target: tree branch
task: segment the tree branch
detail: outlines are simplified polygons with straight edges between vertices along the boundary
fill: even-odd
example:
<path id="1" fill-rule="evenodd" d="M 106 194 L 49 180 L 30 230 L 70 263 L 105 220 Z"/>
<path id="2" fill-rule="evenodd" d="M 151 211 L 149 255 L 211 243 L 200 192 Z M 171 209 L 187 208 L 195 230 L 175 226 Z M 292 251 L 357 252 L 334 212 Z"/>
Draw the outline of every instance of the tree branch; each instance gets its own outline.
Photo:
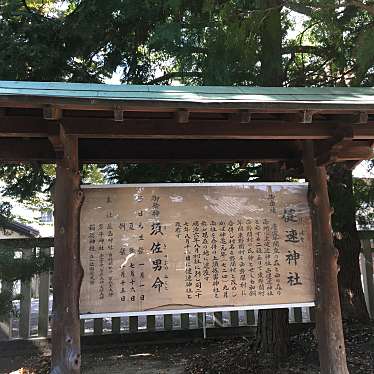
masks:
<path id="1" fill-rule="evenodd" d="M 346 6 L 354 6 L 361 9 L 366 11 L 370 14 L 374 16 L 374 4 L 367 4 L 361 1 L 357 0 L 347 0 L 346 2 Z"/>
<path id="2" fill-rule="evenodd" d="M 169 72 L 171 73 L 167 73 L 160 77 L 158 77 L 148 82 L 149 85 L 156 84 L 168 81 L 169 80 L 175 78 L 194 77 L 201 77 L 203 73 L 199 72 Z"/>
<path id="3" fill-rule="evenodd" d="M 283 3 L 284 6 L 297 13 L 303 14 L 310 17 L 313 14 L 314 10 L 312 6 L 301 4 L 297 2 L 290 0 L 284 0 Z"/>
<path id="4" fill-rule="evenodd" d="M 313 54 L 318 56 L 325 57 L 327 53 L 324 49 L 316 46 L 304 45 L 288 45 L 290 46 L 285 46 L 282 50 L 282 54 L 291 54 L 300 53 Z"/>

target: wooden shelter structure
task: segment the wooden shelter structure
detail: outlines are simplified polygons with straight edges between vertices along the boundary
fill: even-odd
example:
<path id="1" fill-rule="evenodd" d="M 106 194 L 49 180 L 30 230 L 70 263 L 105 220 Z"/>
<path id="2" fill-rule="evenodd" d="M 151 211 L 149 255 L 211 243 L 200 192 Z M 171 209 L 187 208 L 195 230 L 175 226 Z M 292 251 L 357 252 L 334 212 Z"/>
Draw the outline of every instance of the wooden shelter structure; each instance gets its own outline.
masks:
<path id="1" fill-rule="evenodd" d="M 374 132 L 374 88 L 285 88 L 144 86 L 21 82 L 2 82 L 0 84 L 0 163 L 34 162 L 58 164 L 55 194 L 55 232 L 54 309 L 52 341 L 52 373 L 80 373 L 79 293 L 82 276 L 79 252 L 79 211 L 84 196 L 80 188 L 79 167 L 81 163 L 151 162 L 279 162 L 295 175 L 305 175 L 311 184 L 310 198 L 314 230 L 313 241 L 316 257 L 316 320 L 319 343 L 321 373 L 348 374 L 346 362 L 337 279 L 337 253 L 333 244 L 330 221 L 331 212 L 327 189 L 326 164 L 342 162 L 350 168 L 373 155 Z"/>

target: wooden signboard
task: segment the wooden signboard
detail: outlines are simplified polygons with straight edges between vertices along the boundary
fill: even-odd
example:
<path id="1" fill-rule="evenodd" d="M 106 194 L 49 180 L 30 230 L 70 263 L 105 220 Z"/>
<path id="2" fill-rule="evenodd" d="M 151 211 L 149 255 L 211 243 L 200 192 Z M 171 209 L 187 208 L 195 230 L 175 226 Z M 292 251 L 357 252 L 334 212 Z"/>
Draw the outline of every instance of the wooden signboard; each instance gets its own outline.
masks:
<path id="1" fill-rule="evenodd" d="M 124 185 L 84 187 L 85 198 L 81 213 L 80 244 L 81 260 L 84 271 L 80 300 L 80 313 L 86 315 L 90 313 L 152 314 L 175 310 L 232 310 L 255 306 L 270 307 L 284 307 L 288 304 L 313 305 L 315 297 L 314 286 L 314 273 L 310 213 L 307 200 L 307 185 L 292 183 L 229 183 L 223 184 L 202 184 Z"/>

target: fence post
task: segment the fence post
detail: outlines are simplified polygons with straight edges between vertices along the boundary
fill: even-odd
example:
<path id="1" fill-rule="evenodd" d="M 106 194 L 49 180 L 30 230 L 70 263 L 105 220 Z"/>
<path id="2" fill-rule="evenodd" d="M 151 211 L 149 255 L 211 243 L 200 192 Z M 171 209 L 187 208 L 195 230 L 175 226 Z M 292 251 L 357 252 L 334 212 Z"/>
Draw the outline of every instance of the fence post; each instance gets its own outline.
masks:
<path id="1" fill-rule="evenodd" d="M 49 271 L 42 273 L 39 277 L 39 304 L 38 327 L 38 336 L 44 337 L 48 337 L 49 317 L 49 297 L 50 279 L 50 275 Z M 41 249 L 40 253 L 47 256 L 50 256 L 50 248 Z"/>
<path id="2" fill-rule="evenodd" d="M 164 330 L 165 330 L 169 331 L 173 329 L 173 315 L 171 314 L 165 314 L 164 317 Z"/>
<path id="3" fill-rule="evenodd" d="M 103 331 L 103 319 L 101 318 L 95 318 L 94 321 L 94 335 L 102 335 Z"/>
<path id="4" fill-rule="evenodd" d="M 138 317 L 136 316 L 130 316 L 129 319 L 129 332 L 131 333 L 138 332 Z"/>
<path id="5" fill-rule="evenodd" d="M 21 290 L 20 311 L 19 330 L 19 334 L 20 338 L 26 339 L 30 337 L 30 322 L 31 312 L 30 314 L 31 308 L 31 280 L 21 281 Z M 32 249 L 23 249 L 22 259 L 29 259 L 32 254 Z"/>
<path id="6" fill-rule="evenodd" d="M 362 242 L 362 249 L 364 260 L 362 264 L 363 280 L 363 286 L 367 302 L 367 306 L 371 319 L 374 319 L 374 292 L 373 269 L 373 258 L 371 246 L 370 239 L 363 239 Z"/>
<path id="7" fill-rule="evenodd" d="M 239 325 L 239 315 L 238 311 L 230 311 L 230 326 L 233 327 L 238 327 Z"/>
<path id="8" fill-rule="evenodd" d="M 0 338 L 8 340 L 12 337 L 12 319 L 11 314 L 7 314 L 7 315 L 0 316 Z M 1 280 L 1 291 L 9 293 L 8 292 L 13 295 L 13 282 L 5 281 Z"/>
<path id="9" fill-rule="evenodd" d="M 247 325 L 255 325 L 256 321 L 255 322 L 255 317 L 254 310 L 246 310 L 246 321 Z"/>
<path id="10" fill-rule="evenodd" d="M 188 330 L 190 326 L 189 315 L 189 313 L 182 313 L 181 316 L 181 329 L 186 330 Z"/>
<path id="11" fill-rule="evenodd" d="M 114 334 L 118 334 L 120 333 L 121 323 L 121 318 L 119 317 L 112 317 L 111 322 L 112 320 L 112 333 Z"/>
<path id="12" fill-rule="evenodd" d="M 303 322 L 302 317 L 302 308 L 298 307 L 296 308 L 291 308 L 293 309 L 294 321 L 296 323 L 301 323 Z"/>
<path id="13" fill-rule="evenodd" d="M 83 336 L 85 335 L 85 319 L 80 319 L 80 335 Z"/>
<path id="14" fill-rule="evenodd" d="M 147 318 L 147 331 L 151 331 L 152 332 L 156 330 L 156 319 L 155 315 L 148 315 Z"/>

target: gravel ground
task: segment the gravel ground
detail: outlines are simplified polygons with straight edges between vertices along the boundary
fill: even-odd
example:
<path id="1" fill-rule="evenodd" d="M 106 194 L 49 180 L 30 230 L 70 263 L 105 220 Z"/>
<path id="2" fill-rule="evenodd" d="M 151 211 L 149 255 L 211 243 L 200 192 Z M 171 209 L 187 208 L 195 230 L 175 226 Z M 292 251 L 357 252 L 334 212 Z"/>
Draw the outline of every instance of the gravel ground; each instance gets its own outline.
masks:
<path id="1" fill-rule="evenodd" d="M 252 338 L 241 337 L 232 339 L 218 339 L 179 344 L 161 344 L 113 347 L 97 346 L 83 353 L 82 373 L 98 374 L 105 373 L 120 373 L 133 374 L 137 373 L 152 374 L 274 374 L 296 373 L 303 374 L 315 374 L 319 373 L 317 346 L 313 331 L 310 330 L 291 339 L 290 355 L 284 362 L 275 362 L 260 355 L 253 349 L 254 343 Z M 345 331 L 348 363 L 350 374 L 374 374 L 374 324 L 366 325 L 354 324 L 345 327 Z M 7 363 L 0 364 L 0 373 L 9 373 L 20 367 L 25 369 L 15 372 L 26 374 L 44 374 L 49 373 L 50 353 L 46 351 L 38 356 L 15 357 Z"/>

